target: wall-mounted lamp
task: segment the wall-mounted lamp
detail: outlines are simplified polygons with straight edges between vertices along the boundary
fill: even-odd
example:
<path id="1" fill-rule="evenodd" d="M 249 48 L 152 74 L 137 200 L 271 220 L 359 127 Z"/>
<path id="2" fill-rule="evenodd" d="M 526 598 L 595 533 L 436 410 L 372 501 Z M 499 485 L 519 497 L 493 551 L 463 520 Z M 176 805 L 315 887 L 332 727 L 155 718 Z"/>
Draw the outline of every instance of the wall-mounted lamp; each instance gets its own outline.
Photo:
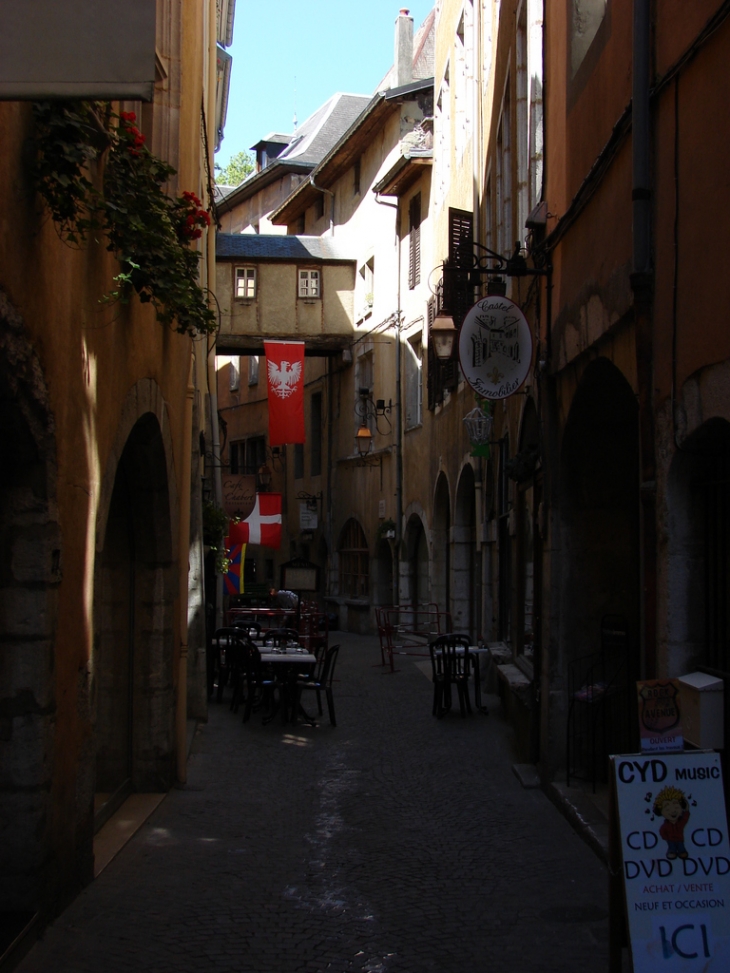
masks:
<path id="1" fill-rule="evenodd" d="M 273 474 L 270 468 L 264 463 L 258 470 L 257 475 L 259 488 L 263 491 L 267 491 L 271 483 Z"/>
<path id="2" fill-rule="evenodd" d="M 355 437 L 355 442 L 358 455 L 363 459 L 372 452 L 373 446 L 373 436 L 367 426 L 363 425 L 358 428 Z"/>
<path id="3" fill-rule="evenodd" d="M 391 423 L 388 417 L 394 408 L 393 401 L 389 399 L 387 405 L 384 399 L 379 399 L 374 403 L 371 397 L 371 389 L 363 387 L 358 389 L 359 399 L 355 406 L 355 413 L 360 419 L 363 426 L 366 426 L 368 419 L 374 418 L 379 432 L 382 432 L 378 426 L 378 418 L 385 418 L 387 424 L 390 428 Z"/>
<path id="4" fill-rule="evenodd" d="M 439 314 L 435 319 L 430 329 L 430 333 L 433 340 L 434 350 L 437 358 L 441 361 L 445 361 L 451 358 L 453 354 L 454 343 L 458 333 L 454 323 L 453 317 L 449 315 Z"/>
<path id="5" fill-rule="evenodd" d="M 274 446 L 272 447 L 267 447 L 268 460 L 273 468 L 280 471 L 284 468 L 286 455 L 285 448 L 278 446 Z"/>

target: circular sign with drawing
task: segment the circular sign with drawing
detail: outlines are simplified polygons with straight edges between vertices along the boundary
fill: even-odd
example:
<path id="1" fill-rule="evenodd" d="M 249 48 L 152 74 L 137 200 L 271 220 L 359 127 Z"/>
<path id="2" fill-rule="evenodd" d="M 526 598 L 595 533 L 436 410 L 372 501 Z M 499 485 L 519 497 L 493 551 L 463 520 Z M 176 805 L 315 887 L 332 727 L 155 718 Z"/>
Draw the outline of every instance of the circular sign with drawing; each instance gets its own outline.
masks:
<path id="1" fill-rule="evenodd" d="M 526 380 L 531 364 L 533 347 L 530 327 L 519 306 L 506 297 L 488 296 L 475 304 L 468 312 L 461 327 L 459 338 L 459 355 L 461 367 L 467 382 L 480 397 L 491 400 L 506 398 L 516 392 Z"/>

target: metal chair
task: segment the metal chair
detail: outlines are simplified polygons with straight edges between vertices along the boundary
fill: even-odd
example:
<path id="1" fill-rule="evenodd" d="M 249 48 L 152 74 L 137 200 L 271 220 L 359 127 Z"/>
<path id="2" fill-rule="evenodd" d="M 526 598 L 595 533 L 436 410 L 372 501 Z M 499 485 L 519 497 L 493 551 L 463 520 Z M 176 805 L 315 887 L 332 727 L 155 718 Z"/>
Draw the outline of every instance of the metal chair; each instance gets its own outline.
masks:
<path id="1" fill-rule="evenodd" d="M 234 684 L 237 677 L 238 667 L 243 647 L 242 639 L 246 637 L 240 630 L 232 627 L 217 629 L 213 636 L 211 644 L 212 650 L 215 654 L 215 666 L 217 670 L 218 681 L 217 690 L 217 702 L 222 702 L 225 686 L 229 683 Z"/>
<path id="2" fill-rule="evenodd" d="M 458 695 L 461 715 L 471 714 L 472 710 L 469 695 L 469 681 L 472 670 L 472 660 L 469 652 L 470 638 L 466 635 L 452 633 L 439 636 L 429 643 L 434 679 L 434 714 L 440 716 L 451 708 L 451 687 L 455 685 Z"/>
<path id="3" fill-rule="evenodd" d="M 316 692 L 317 697 L 319 714 L 322 715 L 321 692 L 324 691 L 327 699 L 329 719 L 332 726 L 337 726 L 336 722 L 332 686 L 333 678 L 340 645 L 339 644 L 329 647 L 324 655 L 321 667 L 311 678 L 297 680 L 296 687 L 296 705 L 298 710 L 301 704 L 301 697 L 304 690 L 312 690 Z"/>

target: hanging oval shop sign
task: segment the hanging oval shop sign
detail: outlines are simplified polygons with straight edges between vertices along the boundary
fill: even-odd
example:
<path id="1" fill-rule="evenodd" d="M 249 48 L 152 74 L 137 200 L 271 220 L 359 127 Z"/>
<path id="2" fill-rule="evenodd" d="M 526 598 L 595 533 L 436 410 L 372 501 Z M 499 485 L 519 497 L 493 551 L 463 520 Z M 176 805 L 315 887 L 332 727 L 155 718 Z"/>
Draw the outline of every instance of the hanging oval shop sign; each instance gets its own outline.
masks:
<path id="1" fill-rule="evenodd" d="M 508 298 L 499 296 L 489 296 L 479 301 L 469 310 L 460 329 L 459 342 L 459 355 L 461 367 L 467 382 L 480 397 L 491 400 L 506 398 L 516 392 L 527 378 L 532 360 L 533 345 L 530 327 L 520 308 Z"/>

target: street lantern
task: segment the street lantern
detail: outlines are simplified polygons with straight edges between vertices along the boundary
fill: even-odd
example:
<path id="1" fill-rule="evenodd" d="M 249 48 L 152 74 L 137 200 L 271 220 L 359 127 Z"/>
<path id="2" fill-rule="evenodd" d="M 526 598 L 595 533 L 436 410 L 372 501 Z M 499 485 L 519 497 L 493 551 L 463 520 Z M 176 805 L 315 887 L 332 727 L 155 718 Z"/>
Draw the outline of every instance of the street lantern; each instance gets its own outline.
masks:
<path id="1" fill-rule="evenodd" d="M 360 457 L 364 458 L 372 451 L 373 445 L 373 438 L 372 434 L 366 425 L 363 425 L 358 428 L 355 438 L 356 447 Z"/>
<path id="2" fill-rule="evenodd" d="M 454 342 L 457 335 L 457 331 L 452 317 L 445 315 L 438 315 L 435 319 L 430 330 L 436 356 L 441 361 L 445 361 L 451 358 L 453 353 Z"/>

